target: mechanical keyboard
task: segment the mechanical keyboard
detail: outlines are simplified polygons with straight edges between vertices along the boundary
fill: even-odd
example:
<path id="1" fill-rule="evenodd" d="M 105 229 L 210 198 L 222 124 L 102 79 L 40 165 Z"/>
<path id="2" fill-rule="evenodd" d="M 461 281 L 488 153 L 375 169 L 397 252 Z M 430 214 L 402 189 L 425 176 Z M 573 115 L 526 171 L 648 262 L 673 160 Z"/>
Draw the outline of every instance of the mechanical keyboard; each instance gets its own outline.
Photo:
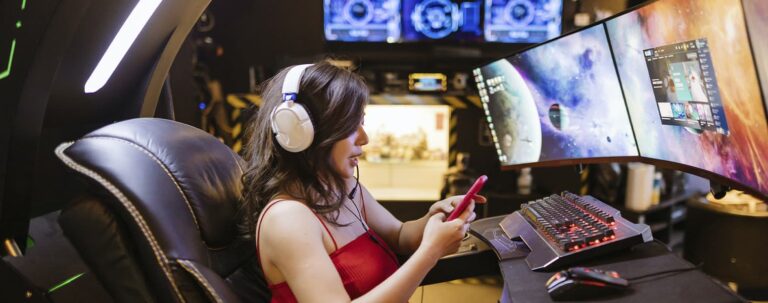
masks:
<path id="1" fill-rule="evenodd" d="M 652 237 L 649 226 L 644 224 L 635 224 L 623 218 L 618 210 L 590 196 L 581 196 L 568 192 L 558 195 L 554 195 L 522 204 L 521 209 L 505 217 L 499 224 L 505 235 L 510 239 L 520 238 L 530 250 L 525 261 L 532 270 L 549 270 L 609 252 L 627 248 L 636 244 L 651 241 Z"/>

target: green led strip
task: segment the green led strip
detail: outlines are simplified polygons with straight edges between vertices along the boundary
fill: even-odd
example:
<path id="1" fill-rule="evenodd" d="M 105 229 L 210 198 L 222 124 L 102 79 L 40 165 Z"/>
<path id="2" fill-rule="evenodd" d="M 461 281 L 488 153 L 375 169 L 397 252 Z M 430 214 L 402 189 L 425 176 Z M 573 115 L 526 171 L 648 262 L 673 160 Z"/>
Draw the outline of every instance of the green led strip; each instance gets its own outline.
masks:
<path id="1" fill-rule="evenodd" d="M 12 64 L 15 48 L 16 43 L 16 39 L 13 39 L 11 43 L 10 51 L 7 68 L 1 72 L 0 73 L 0 80 L 5 78 L 9 76 L 11 71 Z"/>
<path id="2" fill-rule="evenodd" d="M 69 278 L 54 286 L 47 291 L 47 293 L 51 293 L 69 284 L 84 275 L 84 273 L 81 273 Z"/>
<path id="3" fill-rule="evenodd" d="M 1 73 L 0 71 L 0 80 L 6 78 L 10 75 L 11 71 L 14 54 L 15 50 L 16 41 L 15 37 L 11 42 L 10 52 L 8 61 L 7 66 Z M 21 11 L 25 10 L 26 6 L 26 0 L 22 0 L 21 5 Z M 20 28 L 22 24 L 20 20 L 19 19 L 16 23 L 16 28 L 18 29 Z"/>

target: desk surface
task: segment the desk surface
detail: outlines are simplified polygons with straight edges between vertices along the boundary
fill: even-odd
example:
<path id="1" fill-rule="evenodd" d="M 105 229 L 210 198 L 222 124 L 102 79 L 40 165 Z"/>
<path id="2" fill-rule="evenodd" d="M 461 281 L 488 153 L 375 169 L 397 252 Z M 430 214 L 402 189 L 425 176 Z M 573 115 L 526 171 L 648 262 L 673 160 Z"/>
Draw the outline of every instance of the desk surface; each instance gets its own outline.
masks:
<path id="1" fill-rule="evenodd" d="M 690 270 L 681 272 L 659 275 L 631 281 L 629 290 L 621 294 L 596 298 L 590 301 L 610 302 L 745 302 L 728 289 L 699 270 Z M 583 266 L 616 271 L 624 278 L 631 278 L 673 269 L 694 268 L 692 264 L 670 252 L 664 244 L 656 241 L 637 245 L 628 250 L 610 254 L 571 266 Z M 543 272 L 533 272 L 528 267 L 523 257 L 500 261 L 499 266 L 504 279 L 505 287 L 502 302 L 552 302 L 545 288 L 545 283 L 555 271 Z M 501 221 L 504 216 L 499 216 L 497 220 Z"/>

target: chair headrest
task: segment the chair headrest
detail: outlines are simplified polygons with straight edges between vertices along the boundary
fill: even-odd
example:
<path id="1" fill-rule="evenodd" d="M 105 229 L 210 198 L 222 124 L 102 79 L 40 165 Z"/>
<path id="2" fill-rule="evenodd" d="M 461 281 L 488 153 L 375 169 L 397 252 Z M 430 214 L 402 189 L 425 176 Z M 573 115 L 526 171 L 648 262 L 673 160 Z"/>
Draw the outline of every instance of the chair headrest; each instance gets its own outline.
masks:
<path id="1" fill-rule="evenodd" d="M 194 127 L 173 121 L 153 118 L 140 118 L 119 122 L 99 129 L 74 142 L 60 145 L 56 153 L 68 166 L 101 184 L 117 198 L 139 225 L 145 224 L 154 236 L 169 257 L 203 261 L 208 257 L 205 248 L 212 250 L 224 248 L 237 238 L 237 213 L 241 196 L 242 159 L 229 148 L 208 133 Z"/>

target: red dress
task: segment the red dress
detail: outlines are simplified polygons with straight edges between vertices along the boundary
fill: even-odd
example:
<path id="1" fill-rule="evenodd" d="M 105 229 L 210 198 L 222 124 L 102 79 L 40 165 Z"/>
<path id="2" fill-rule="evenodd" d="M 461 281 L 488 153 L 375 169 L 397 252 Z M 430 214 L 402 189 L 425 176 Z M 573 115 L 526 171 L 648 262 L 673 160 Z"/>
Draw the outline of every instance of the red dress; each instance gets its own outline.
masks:
<path id="1" fill-rule="evenodd" d="M 317 214 L 316 215 L 334 243 L 335 251 L 329 255 L 342 280 L 344 286 L 351 299 L 360 297 L 382 282 L 398 269 L 399 265 L 396 256 L 383 240 L 373 230 L 369 230 L 342 247 L 338 247 L 335 240 L 327 227 Z M 272 296 L 271 302 L 298 302 L 286 281 L 273 285 L 269 285 Z M 276 201 L 264 208 L 264 214 L 273 205 L 281 201 Z M 261 223 L 257 231 L 257 244 L 258 242 Z M 365 205 L 363 200 L 363 217 L 365 217 Z"/>

